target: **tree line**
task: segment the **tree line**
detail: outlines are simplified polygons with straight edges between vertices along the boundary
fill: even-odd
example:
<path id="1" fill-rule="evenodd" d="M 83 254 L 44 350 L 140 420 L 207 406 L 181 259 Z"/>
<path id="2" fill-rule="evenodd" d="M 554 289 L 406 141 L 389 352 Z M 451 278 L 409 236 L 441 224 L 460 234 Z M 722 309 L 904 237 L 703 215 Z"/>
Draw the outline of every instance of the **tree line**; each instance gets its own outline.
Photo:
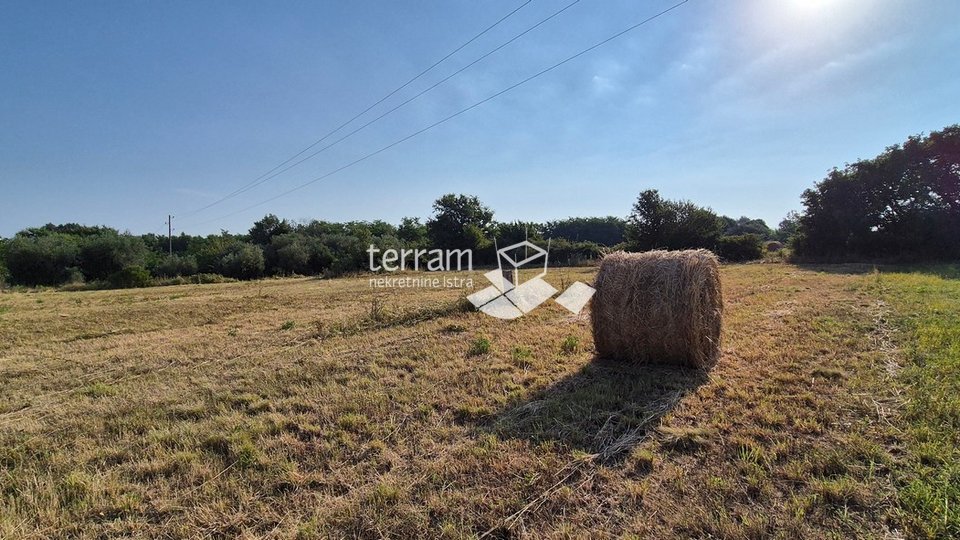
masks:
<path id="1" fill-rule="evenodd" d="M 495 264 L 495 246 L 503 247 L 527 239 L 539 245 L 549 240 L 551 262 L 570 265 L 598 258 L 605 250 L 710 249 L 729 262 L 762 258 L 765 242 L 789 243 L 797 257 L 837 260 L 889 258 L 903 260 L 956 259 L 960 254 L 960 128 L 957 124 L 925 136 L 910 137 L 905 143 L 887 148 L 880 156 L 835 169 L 802 196 L 803 212 L 792 212 L 773 230 L 761 219 L 727 217 L 689 201 L 664 199 L 657 190 L 642 190 L 627 217 L 575 217 L 542 223 L 495 221 L 493 211 L 473 195 L 446 194 L 435 201 L 431 218 L 405 217 L 396 225 L 381 220 L 341 222 L 313 220 L 299 224 L 270 214 L 255 222 L 245 234 L 179 235 L 170 239 L 156 234 L 134 235 L 107 227 L 66 224 L 27 228 L 9 239 L 0 239 L 0 280 L 23 285 L 86 284 L 93 287 L 124 287 L 283 275 L 338 275 L 367 269 L 367 249 L 473 249 L 475 264 Z"/>
<path id="2" fill-rule="evenodd" d="M 516 221 L 497 222 L 491 209 L 473 195 L 446 194 L 435 201 L 432 216 L 424 222 L 415 217 L 405 217 L 396 225 L 379 220 L 336 223 L 318 220 L 298 223 L 270 214 L 255 222 L 245 234 L 222 233 L 204 236 L 180 234 L 171 238 L 155 234 L 133 235 L 108 227 L 73 224 L 48 225 L 22 230 L 12 238 L 0 241 L 0 275 L 12 283 L 31 286 L 72 284 L 96 287 L 127 287 L 285 275 L 336 275 L 367 270 L 367 249 L 372 245 L 379 249 L 472 249 L 475 263 L 484 265 L 496 263 L 495 246 L 503 247 L 525 240 L 549 246 L 552 263 L 569 265 L 597 259 L 607 249 L 637 248 L 636 219 L 615 217 L 574 217 L 542 223 Z M 717 218 L 717 238 L 727 234 L 755 234 L 759 239 L 777 236 L 761 220 Z"/>

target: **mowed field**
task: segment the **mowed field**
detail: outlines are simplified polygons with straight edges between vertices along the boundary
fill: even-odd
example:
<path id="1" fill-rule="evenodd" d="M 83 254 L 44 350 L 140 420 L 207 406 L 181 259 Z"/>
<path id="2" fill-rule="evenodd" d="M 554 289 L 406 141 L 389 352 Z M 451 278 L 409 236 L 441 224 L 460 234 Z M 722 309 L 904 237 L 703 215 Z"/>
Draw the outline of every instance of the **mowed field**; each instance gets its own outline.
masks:
<path id="1" fill-rule="evenodd" d="M 260 538 L 578 538 L 582 537 L 695 538 L 948 538 L 960 535 L 960 281 L 955 267 L 876 271 L 865 266 L 724 265 L 725 318 L 722 360 L 711 372 L 626 365 L 594 359 L 588 314 L 575 317 L 551 302 L 516 321 L 500 321 L 464 308 L 464 289 L 370 289 L 367 278 L 295 279 L 91 292 L 7 292 L 0 295 L 0 538 Z M 575 280 L 592 281 L 593 269 L 553 270 L 547 277 L 559 290 Z"/>

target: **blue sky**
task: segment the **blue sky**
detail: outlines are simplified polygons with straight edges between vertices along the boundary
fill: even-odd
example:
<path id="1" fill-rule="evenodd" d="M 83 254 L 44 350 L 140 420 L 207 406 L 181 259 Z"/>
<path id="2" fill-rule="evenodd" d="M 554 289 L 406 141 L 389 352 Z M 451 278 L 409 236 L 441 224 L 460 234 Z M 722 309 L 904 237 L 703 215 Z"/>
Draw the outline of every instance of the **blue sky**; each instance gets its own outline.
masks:
<path id="1" fill-rule="evenodd" d="M 361 110 L 520 4 L 525 0 L 434 0 L 403 2 L 4 2 L 0 22 L 0 236 L 49 222 L 104 224 L 136 233 L 161 232 L 170 212 L 177 230 L 200 235 L 225 229 L 241 233 L 266 212 L 293 219 L 385 219 L 396 223 L 403 216 L 429 216 L 433 199 L 446 192 L 474 193 L 495 210 L 498 220 L 544 220 L 576 215 L 626 215 L 639 190 L 657 188 L 667 197 L 690 199 L 726 215 L 760 217 L 773 226 L 790 210 L 800 209 L 799 195 L 834 166 L 873 155 L 913 134 L 960 122 L 960 4 L 954 0 L 695 0 L 633 32 L 426 133 L 293 194 L 243 212 L 236 212 L 323 174 L 424 127 L 673 4 L 676 0 L 582 0 L 563 14 L 388 117 L 298 167 L 246 193 L 201 212 L 190 213 L 253 180 Z M 571 1 L 535 0 L 377 110 L 381 111 L 423 89 Z"/>

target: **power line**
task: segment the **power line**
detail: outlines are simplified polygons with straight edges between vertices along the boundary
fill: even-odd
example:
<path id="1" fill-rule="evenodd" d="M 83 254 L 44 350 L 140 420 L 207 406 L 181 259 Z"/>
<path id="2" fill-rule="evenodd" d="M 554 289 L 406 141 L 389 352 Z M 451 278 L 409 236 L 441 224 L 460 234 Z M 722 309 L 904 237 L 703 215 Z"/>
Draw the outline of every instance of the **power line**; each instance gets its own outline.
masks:
<path id="1" fill-rule="evenodd" d="M 199 225 L 221 220 L 247 211 L 285 196 L 325 179 L 394 147 L 484 104 L 584 55 L 688 3 L 691 0 L 683 0 L 668 8 L 653 15 L 558 62 L 473 104 L 391 143 L 311 180 L 260 202 L 222 216 L 199 223 Z"/>
<path id="2" fill-rule="evenodd" d="M 434 63 L 357 114 L 289 158 L 237 190 L 224 197 L 196 210 L 187 213 L 186 216 L 193 215 L 220 203 L 256 185 L 261 180 L 325 140 L 335 133 L 348 125 L 408 86 L 503 22 L 534 0 L 526 0 L 521 5 L 514 9 Z"/>
<path id="3" fill-rule="evenodd" d="M 535 24 L 437 82 L 397 105 L 332 142 L 324 146 L 312 153 L 280 169 L 245 186 L 209 205 L 204 209 L 250 190 L 284 173 L 336 145 L 410 103 L 500 50 L 559 15 L 566 11 L 582 0 L 573 0 L 573 1 Z"/>

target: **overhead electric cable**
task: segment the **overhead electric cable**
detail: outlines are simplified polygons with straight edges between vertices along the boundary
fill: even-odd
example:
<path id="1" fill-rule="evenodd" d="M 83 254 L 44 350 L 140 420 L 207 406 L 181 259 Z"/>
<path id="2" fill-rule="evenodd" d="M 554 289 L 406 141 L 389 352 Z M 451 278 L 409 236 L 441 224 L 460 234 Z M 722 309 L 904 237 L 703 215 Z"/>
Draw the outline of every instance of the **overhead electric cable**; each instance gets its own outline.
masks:
<path id="1" fill-rule="evenodd" d="M 525 0 L 522 4 L 511 11 L 432 64 L 428 67 L 366 108 L 292 156 L 237 190 L 219 199 L 193 211 L 184 213 L 183 218 L 192 215 L 216 205 L 248 189 L 264 178 L 311 149 L 388 99 L 414 82 L 506 20 L 534 0 Z"/>
<path id="2" fill-rule="evenodd" d="M 354 129 L 341 137 L 310 154 L 256 181 L 209 205 L 204 209 L 250 190 L 284 173 L 336 145 L 403 107 L 493 54 L 579 3 L 582 0 L 573 0 L 573 1 L 515 36 L 444 78 L 378 116 Z"/>
<path id="3" fill-rule="evenodd" d="M 391 143 L 311 180 L 262 201 L 222 216 L 199 223 L 199 225 L 221 220 L 247 211 L 285 196 L 325 179 L 394 147 L 484 104 L 533 80 L 644 25 L 672 11 L 689 2 L 691 0 L 683 0 L 668 8 L 606 38 L 585 49 L 554 64 L 477 102 Z"/>

